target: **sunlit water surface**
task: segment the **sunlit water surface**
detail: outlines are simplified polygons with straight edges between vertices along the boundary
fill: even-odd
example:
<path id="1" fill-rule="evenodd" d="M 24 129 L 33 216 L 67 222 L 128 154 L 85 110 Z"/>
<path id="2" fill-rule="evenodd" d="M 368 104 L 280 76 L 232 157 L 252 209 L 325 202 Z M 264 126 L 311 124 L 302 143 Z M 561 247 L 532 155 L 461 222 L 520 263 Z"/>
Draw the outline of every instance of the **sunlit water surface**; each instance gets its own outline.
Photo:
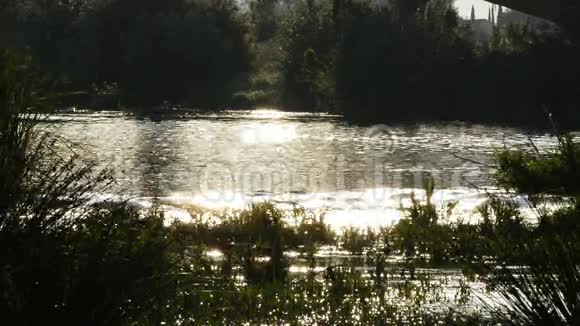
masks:
<path id="1" fill-rule="evenodd" d="M 403 216 L 402 207 L 408 206 L 412 192 L 422 197 L 424 180 L 434 178 L 437 190 L 433 198 L 443 212 L 449 203 L 458 203 L 449 219 L 473 221 L 475 208 L 486 200 L 486 191 L 493 191 L 491 153 L 498 148 L 529 148 L 530 139 L 540 148 L 553 147 L 556 141 L 547 134 L 527 132 L 518 129 L 464 124 L 429 124 L 360 126 L 347 124 L 338 116 L 322 114 L 284 112 L 267 110 L 229 111 L 217 114 L 200 113 L 160 118 L 141 118 L 117 112 L 102 112 L 86 114 L 58 114 L 50 116 L 50 124 L 56 126 L 61 135 L 84 146 L 102 166 L 113 170 L 118 181 L 111 193 L 99 195 L 129 197 L 136 203 L 146 205 L 157 196 L 172 216 L 184 219 L 188 217 L 183 208 L 190 206 L 213 209 L 243 208 L 256 201 L 272 201 L 283 209 L 297 205 L 325 215 L 327 223 L 337 230 L 350 226 L 363 227 L 393 224 Z"/>

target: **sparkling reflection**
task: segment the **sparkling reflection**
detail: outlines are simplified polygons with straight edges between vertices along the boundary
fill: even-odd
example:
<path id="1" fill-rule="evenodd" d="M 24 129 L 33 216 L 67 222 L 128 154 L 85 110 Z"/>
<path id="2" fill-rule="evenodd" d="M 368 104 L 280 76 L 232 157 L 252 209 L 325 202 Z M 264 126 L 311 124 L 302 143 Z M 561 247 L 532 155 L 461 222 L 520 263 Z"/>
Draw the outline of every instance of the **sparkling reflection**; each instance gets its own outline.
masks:
<path id="1" fill-rule="evenodd" d="M 294 140 L 298 137 L 296 129 L 296 125 L 292 124 L 268 123 L 255 123 L 243 127 L 241 131 L 241 139 L 244 144 L 256 145 L 259 144 L 280 144 L 290 142 Z"/>
<path id="2" fill-rule="evenodd" d="M 529 137 L 541 148 L 555 145 L 550 135 L 528 133 L 517 129 L 463 124 L 424 124 L 372 127 L 349 125 L 332 115 L 284 112 L 264 109 L 252 111 L 232 111 L 158 120 L 154 121 L 111 112 L 85 114 L 53 115 L 48 123 L 54 124 L 62 135 L 81 144 L 105 167 L 113 168 L 119 184 L 111 192 L 143 203 L 156 196 L 179 219 L 188 219 L 180 208 L 186 205 L 212 209 L 242 209 L 257 201 L 271 201 L 280 207 L 290 209 L 296 204 L 326 215 L 326 221 L 336 229 L 348 226 L 367 227 L 393 224 L 402 216 L 401 207 L 408 205 L 411 192 L 423 196 L 422 188 L 425 179 L 434 178 L 437 188 L 434 200 L 442 210 L 448 203 L 459 203 L 451 220 L 464 218 L 486 199 L 485 192 L 474 189 L 493 186 L 489 176 L 492 170 L 488 165 L 490 155 L 496 147 L 524 148 L 529 145 Z M 455 154 L 471 159 L 466 161 Z"/>

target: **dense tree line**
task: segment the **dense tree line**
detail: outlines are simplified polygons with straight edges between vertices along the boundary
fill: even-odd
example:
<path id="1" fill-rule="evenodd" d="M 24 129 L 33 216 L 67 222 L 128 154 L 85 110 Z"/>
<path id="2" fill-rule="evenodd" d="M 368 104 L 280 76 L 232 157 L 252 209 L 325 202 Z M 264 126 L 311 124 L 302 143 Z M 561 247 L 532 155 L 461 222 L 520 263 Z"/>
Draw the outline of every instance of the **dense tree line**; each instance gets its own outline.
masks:
<path id="1" fill-rule="evenodd" d="M 66 90 L 83 91 L 87 94 L 69 99 L 70 103 L 91 106 L 153 107 L 166 102 L 198 108 L 217 109 L 228 107 L 243 108 L 268 105 L 291 110 L 340 112 L 350 120 L 373 121 L 421 120 L 457 120 L 546 125 L 548 113 L 553 113 L 558 121 L 573 122 L 577 116 L 576 107 L 580 99 L 580 66 L 575 59 L 580 52 L 575 34 L 565 30 L 558 32 L 538 32 L 535 24 L 512 24 L 518 19 L 513 12 L 502 13 L 502 23 L 495 26 L 492 39 L 482 44 L 472 43 L 469 26 L 459 19 L 451 0 L 394 0 L 390 1 L 314 0 L 248 0 L 242 3 L 229 0 L 194 1 L 178 0 L 165 1 L 103 0 L 51 1 L 29 0 L 6 2 L 1 9 L 0 42 L 7 46 L 28 49 L 44 69 L 62 81 Z"/>
<path id="2" fill-rule="evenodd" d="M 421 120 L 457 120 L 547 125 L 547 113 L 553 113 L 559 121 L 572 121 L 577 117 L 576 108 L 580 93 L 578 74 L 580 67 L 574 58 L 579 52 L 575 38 L 565 31 L 555 32 L 538 31 L 535 26 L 524 23 L 495 25 L 493 39 L 483 44 L 474 44 L 470 39 L 470 27 L 459 20 L 452 1 L 442 0 L 425 1 L 391 1 L 389 5 L 366 2 L 343 1 L 302 3 L 282 19 L 280 37 L 272 41 L 280 43 L 286 54 L 280 66 L 282 96 L 276 100 L 281 106 L 296 109 L 337 110 L 353 120 L 376 121 Z"/>
<path id="3" fill-rule="evenodd" d="M 231 0 L 201 1 L 185 1 L 181 0 L 163 1 L 104 0 L 94 1 L 31 1 L 14 2 L 4 8 L 2 15 L 3 44 L 13 47 L 28 48 L 41 63 L 44 70 L 50 72 L 61 81 L 69 84 L 68 90 L 79 90 L 88 91 L 93 95 L 119 95 L 103 105 L 110 105 L 118 100 L 128 106 L 144 104 L 153 105 L 166 101 L 174 103 L 192 103 L 204 107 L 219 107 L 247 76 L 251 58 L 247 26 L 240 17 L 237 5 Z"/>

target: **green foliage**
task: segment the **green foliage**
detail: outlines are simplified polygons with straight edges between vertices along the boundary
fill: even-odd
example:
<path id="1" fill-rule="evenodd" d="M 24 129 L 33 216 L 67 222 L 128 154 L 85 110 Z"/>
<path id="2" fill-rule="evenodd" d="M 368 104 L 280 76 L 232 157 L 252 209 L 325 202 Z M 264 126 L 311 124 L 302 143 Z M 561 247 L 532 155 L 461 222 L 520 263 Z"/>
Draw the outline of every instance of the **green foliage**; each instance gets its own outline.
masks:
<path id="1" fill-rule="evenodd" d="M 33 113 L 47 108 L 50 95 L 43 94 L 43 81 L 33 69 L 28 58 L 23 59 L 3 49 L 0 53 L 0 188 L 0 229 L 9 230 L 23 228 L 51 228 L 62 223 L 66 223 L 65 216 L 88 200 L 84 195 L 108 185 L 110 181 L 107 171 L 95 171 L 93 162 L 79 159 L 79 149 L 57 136 L 47 128 L 41 128 L 37 122 L 44 117 L 39 113 Z M 62 148 L 63 156 L 55 151 L 57 147 Z"/>
<path id="2" fill-rule="evenodd" d="M 475 49 L 476 56 L 470 75 L 471 88 L 466 91 L 473 104 L 469 114 L 476 121 L 480 121 L 484 118 L 488 121 L 516 121 L 521 125 L 528 126 L 549 127 L 549 116 L 562 123 L 562 127 L 573 128 L 576 121 L 574 117 L 578 95 L 577 87 L 579 67 L 575 59 L 578 55 L 578 43 L 570 39 L 564 34 L 553 31 L 542 31 L 529 24 L 509 24 L 496 28 L 489 43 Z"/>
<path id="3" fill-rule="evenodd" d="M 38 232 L 22 228 L 11 232 L 3 230 L 0 238 L 2 243 L 2 318 L 11 324 L 20 325 L 59 322 L 64 324 L 109 325 L 129 324 L 134 321 L 157 323 L 170 316 L 167 302 L 175 296 L 174 284 L 171 277 L 172 257 L 168 251 L 170 238 L 161 216 L 152 214 L 143 218 L 137 212 L 120 207 L 104 210 L 96 209 L 84 218 L 75 220 L 72 225 L 55 227 L 48 233 L 45 227 Z"/>
<path id="4" fill-rule="evenodd" d="M 38 92 L 40 87 L 41 81 L 40 77 L 31 65 L 30 57 L 21 58 L 5 49 L 0 49 L 0 56 L 0 117 L 3 124 L 3 131 L 7 128 L 6 124 L 10 123 L 12 118 L 19 113 L 23 113 L 29 108 L 43 106 L 43 101 L 42 97 Z"/>
<path id="5" fill-rule="evenodd" d="M 511 325 L 572 325 L 578 323 L 580 316 L 580 298 L 578 286 L 580 278 L 578 266 L 579 257 L 578 236 L 577 230 L 572 236 L 568 235 L 550 234 L 542 232 L 533 240 L 521 242 L 510 242 L 505 245 L 518 254 L 517 260 L 525 263 L 525 265 L 514 265 L 514 259 L 501 262 L 499 266 L 494 267 L 488 281 L 493 290 L 497 292 L 500 297 L 496 303 L 501 307 L 494 309 L 496 317 L 502 324 Z"/>
<path id="6" fill-rule="evenodd" d="M 214 108 L 227 105 L 227 100 L 239 86 L 239 79 L 249 72 L 250 55 L 247 40 L 247 28 L 238 16 L 235 5 L 227 1 L 221 1 L 209 5 L 195 3 L 187 7 L 184 12 L 174 11 L 162 15 L 158 13 L 140 13 L 130 25 L 125 28 L 118 58 L 119 62 L 105 64 L 117 64 L 120 74 L 119 79 L 121 88 L 129 103 L 155 103 L 161 100 L 168 100 L 174 103 L 188 103 L 199 107 Z"/>
<path id="7" fill-rule="evenodd" d="M 451 75 L 449 71 L 436 70 L 445 67 L 462 65 L 462 61 L 469 53 L 468 44 L 459 37 L 457 17 L 450 2 L 441 0 L 430 1 L 401 1 L 396 3 L 393 10 L 388 7 L 376 8 L 365 2 L 324 2 L 320 3 L 300 2 L 285 18 L 280 27 L 280 44 L 286 55 L 282 67 L 282 74 L 284 78 L 282 102 L 283 106 L 295 109 L 333 110 L 339 109 L 352 119 L 364 119 L 367 115 L 376 117 L 402 117 L 402 113 L 392 110 L 381 112 L 385 103 L 395 103 L 406 108 L 416 108 L 423 103 L 412 103 L 422 98 L 432 101 L 442 100 L 446 106 L 452 97 L 448 94 L 459 86 L 456 82 L 462 75 Z M 423 97 L 411 96 L 410 91 L 428 95 Z M 411 114 L 416 112 L 405 110 Z"/>
<path id="8" fill-rule="evenodd" d="M 376 243 L 378 239 L 379 235 L 372 229 L 362 230 L 358 228 L 348 228 L 342 231 L 344 232 L 340 235 L 341 247 L 346 250 L 351 254 L 356 255 L 360 255 L 364 254 L 367 250 L 371 249 Z"/>
<path id="9" fill-rule="evenodd" d="M 480 48 L 468 41 L 468 29 L 461 24 L 451 1 L 441 0 L 425 1 L 395 1 L 392 6 L 376 7 L 364 2 L 298 2 L 284 17 L 279 27 L 279 37 L 274 43 L 279 42 L 285 54 L 279 69 L 282 77 L 280 106 L 295 110 L 321 110 L 342 112 L 349 120 L 378 121 L 409 120 L 460 120 L 545 125 L 545 114 L 540 108 L 547 105 L 559 120 L 571 123 L 578 94 L 577 65 L 573 58 L 577 57 L 577 48 L 564 35 L 553 32 L 537 32 L 528 26 L 510 24 L 496 29 L 490 43 Z M 472 103 L 468 111 L 465 103 Z"/>
<path id="10" fill-rule="evenodd" d="M 296 210 L 294 216 L 295 223 L 291 226 L 282 211 L 276 208 L 270 203 L 254 204 L 248 209 L 232 215 L 219 216 L 219 223 L 213 225 L 205 223 L 198 223 L 190 225 L 176 224 L 176 228 L 183 238 L 198 240 L 200 247 L 219 249 L 225 256 L 224 266 L 226 274 L 230 274 L 232 264 L 238 263 L 243 267 L 244 275 L 248 282 L 257 283 L 273 281 L 282 282 L 286 280 L 287 267 L 288 263 L 284 255 L 284 251 L 295 250 L 308 254 L 311 259 L 320 246 L 334 244 L 334 234 L 324 222 L 322 217 L 309 216 L 304 210 Z M 263 257 L 267 257 L 265 262 Z"/>
<path id="11" fill-rule="evenodd" d="M 83 105 L 100 108 L 123 107 L 155 108 L 161 105 L 185 105 L 204 109 L 249 108 L 260 106 L 273 106 L 291 110 L 340 112 L 353 121 L 434 120 L 459 120 L 545 126 L 544 106 L 559 120 L 574 126 L 577 115 L 579 74 L 577 33 L 565 33 L 539 27 L 544 24 L 532 21 L 529 25 L 510 24 L 514 11 L 502 15 L 502 23 L 495 30 L 491 42 L 479 46 L 469 42 L 468 29 L 458 17 L 451 0 L 396 0 L 387 5 L 362 1 L 298 1 L 252 0 L 242 4 L 227 0 L 196 0 L 146 1 L 124 0 L 80 1 L 10 1 L 0 8 L 0 45 L 18 48 L 29 48 L 44 69 L 66 84 L 67 91 L 73 91 L 78 95 L 63 99 L 66 105 Z M 116 86 L 103 94 L 108 85 Z"/>
<path id="12" fill-rule="evenodd" d="M 532 28 L 526 25 L 510 24 L 503 28 L 495 29 L 492 38 L 489 42 L 489 44 L 484 45 L 483 50 L 491 52 L 495 51 L 507 54 L 511 53 L 516 54 L 524 55 L 532 49 L 533 45 L 541 40 L 539 34 L 535 32 Z"/>
<path id="13" fill-rule="evenodd" d="M 425 204 L 423 204 L 415 198 L 413 193 L 411 197 L 411 206 L 407 211 L 407 217 L 399 222 L 393 229 L 393 233 L 395 240 L 395 247 L 399 249 L 408 258 L 414 260 L 418 259 L 424 262 L 425 254 L 432 265 L 439 266 L 447 262 L 450 258 L 449 245 L 451 238 L 452 228 L 448 226 L 439 225 L 439 217 L 440 213 L 432 202 L 432 198 L 434 191 L 434 185 L 431 180 L 425 183 L 426 199 Z"/>
<path id="14" fill-rule="evenodd" d="M 530 197 L 534 206 L 547 202 L 564 202 L 553 211 L 540 211 L 540 220 L 536 227 L 524 228 L 517 210 L 514 206 L 504 205 L 502 209 L 496 210 L 501 226 L 493 242 L 496 260 L 494 265 L 487 267 L 490 272 L 488 282 L 499 295 L 497 304 L 501 307 L 495 311 L 497 319 L 505 324 L 522 325 L 548 324 L 553 325 L 569 325 L 578 323 L 580 316 L 579 274 L 580 248 L 578 244 L 580 211 L 575 203 L 570 204 L 567 198 L 578 196 L 577 187 L 571 179 L 576 177 L 577 172 L 578 144 L 570 135 L 559 136 L 559 148 L 543 156 L 534 145 L 535 154 L 529 154 L 519 151 L 505 151 L 497 153 L 499 184 L 509 189 L 513 189 Z"/>
<path id="15" fill-rule="evenodd" d="M 496 154 L 498 165 L 498 170 L 496 178 L 500 186 L 536 197 L 544 195 L 555 195 L 577 197 L 580 193 L 579 182 L 580 178 L 580 145 L 575 141 L 571 135 L 564 135 L 559 138 L 559 146 L 553 151 L 545 154 L 535 153 L 527 153 L 520 151 L 501 151 Z"/>
<path id="16" fill-rule="evenodd" d="M 282 90 L 282 79 L 280 66 L 284 56 L 278 43 L 278 39 L 274 38 L 260 43 L 256 43 L 254 49 L 254 60 L 248 90 L 241 91 L 234 94 L 233 105 L 240 108 L 267 107 L 279 107 Z"/>
<path id="17" fill-rule="evenodd" d="M 284 17 L 281 23 L 279 40 L 284 56 L 281 67 L 283 82 L 282 104 L 286 107 L 303 111 L 312 110 L 329 110 L 329 102 L 332 98 L 333 88 L 332 62 L 336 36 L 334 32 L 332 16 L 332 5 L 328 2 L 322 2 L 318 3 L 299 1 L 293 10 Z"/>
<path id="18" fill-rule="evenodd" d="M 91 194 L 102 191 L 112 182 L 107 171 L 96 171 L 93 162 L 81 158 L 83 150 L 40 126 L 38 112 L 48 107 L 43 80 L 33 69 L 29 59 L 1 51 L 0 62 L 0 319 L 10 324 L 158 325 L 162 323 L 201 324 L 311 323 L 334 324 L 387 324 L 483 323 L 477 317 L 465 319 L 455 313 L 431 312 L 425 302 L 439 300 L 441 290 L 415 268 L 461 266 L 469 277 L 481 273 L 502 299 L 500 309 L 490 308 L 499 322 L 518 324 L 576 324 L 579 320 L 579 235 L 578 177 L 579 144 L 570 135 L 560 136 L 558 149 L 546 154 L 506 151 L 496 153 L 498 185 L 528 197 L 541 216 L 538 224 L 526 222 L 516 202 L 497 195 L 479 209 L 481 224 L 443 223 L 454 205 L 438 209 L 432 200 L 434 183 L 426 183 L 424 203 L 413 196 L 405 218 L 393 227 L 376 230 L 347 229 L 338 238 L 320 217 L 297 208 L 289 215 L 269 203 L 257 204 L 246 210 L 220 216 L 217 223 L 176 224 L 166 227 L 160 211 L 144 212 L 113 204 L 90 205 Z M 380 105 L 388 101 L 410 107 L 423 104 L 411 90 L 426 94 L 430 102 L 452 97 L 448 88 L 461 79 L 459 73 L 445 71 L 447 66 L 459 67 L 469 52 L 459 34 L 457 18 L 448 1 L 400 2 L 398 14 L 359 3 L 300 3 L 280 24 L 280 34 L 272 39 L 272 21 L 253 22 L 261 29 L 262 41 L 280 42 L 283 54 L 279 75 L 274 68 L 262 70 L 251 82 L 258 95 L 249 102 L 268 101 L 266 93 L 285 83 L 279 99 L 293 106 L 329 108 L 338 103 Z M 117 92 L 130 102 L 195 99 L 207 105 L 235 88 L 231 85 L 212 93 L 220 85 L 234 83 L 232 75 L 243 72 L 249 61 L 249 46 L 235 7 L 231 2 L 188 3 L 179 0 L 168 2 L 110 1 L 93 7 L 65 2 L 45 7 L 44 16 L 24 19 L 26 27 L 47 27 L 47 38 L 74 45 L 79 35 L 100 35 L 99 42 L 87 45 L 79 53 L 83 76 L 98 70 L 102 75 L 85 77 L 106 95 Z M 370 272 L 366 276 L 347 259 L 316 273 L 316 252 L 323 246 L 333 246 L 364 257 Z M 513 51 L 491 51 L 485 59 L 505 63 L 533 47 L 509 41 Z M 394 265 L 410 270 L 410 277 L 392 285 L 387 261 L 395 255 L 404 255 L 404 263 Z M 297 261 L 310 265 L 306 276 L 290 277 L 288 251 L 299 251 Z M 64 57 L 54 53 L 43 58 L 59 71 Z M 271 10 L 272 3 L 256 3 L 255 12 Z M 46 51 L 47 39 L 35 43 L 34 51 Z M 545 202 L 561 204 L 551 211 L 538 208 Z M 209 258 L 208 249 L 220 249 L 221 259 Z M 450 81 L 440 88 L 434 87 L 443 75 Z M 500 39 L 497 49 L 509 46 Z M 74 38 L 64 34 L 71 27 Z M 125 22 L 126 13 L 136 13 Z"/>
<path id="19" fill-rule="evenodd" d="M 89 205 L 92 193 L 105 190 L 110 183 L 109 173 L 96 171 L 92 162 L 81 159 L 77 148 L 40 125 L 41 116 L 27 111 L 43 108 L 47 103 L 38 75 L 31 69 L 30 62 L 3 50 L 0 54 L 0 113 L 0 270 L 0 314 L 2 322 L 14 325 L 53 324 L 76 324 L 99 325 L 122 324 L 143 320 L 156 324 L 160 322 L 166 308 L 165 293 L 171 290 L 171 279 L 167 274 L 171 265 L 168 250 L 168 234 L 160 215 L 143 216 L 136 212 L 119 207 L 101 208 Z"/>
<path id="20" fill-rule="evenodd" d="M 337 71 L 337 93 L 340 98 L 341 108 L 350 119 L 408 119 L 419 120 L 430 117 L 430 111 L 424 108 L 433 106 L 450 108 L 443 114 L 451 114 L 451 108 L 456 106 L 454 100 L 462 98 L 461 87 L 457 82 L 463 79 L 462 71 L 469 54 L 468 44 L 460 38 L 454 11 L 450 3 L 443 1 L 430 1 L 427 5 L 408 18 L 397 19 L 397 14 L 385 9 L 374 10 L 362 4 L 352 5 L 352 9 L 345 13 L 341 41 L 338 46 Z M 442 112 L 438 112 L 437 116 L 444 119 Z M 407 5 L 407 1 L 401 1 L 400 5 Z M 455 67 L 452 71 L 448 67 Z"/>
<path id="21" fill-rule="evenodd" d="M 254 30 L 253 34 L 257 42 L 262 42 L 267 41 L 273 38 L 277 32 L 278 24 L 276 17 L 276 6 L 279 2 L 275 0 L 254 0 L 249 2 L 250 11 L 250 15 L 253 25 Z"/>
<path id="22" fill-rule="evenodd" d="M 204 108 L 222 108 L 230 103 L 231 95 L 245 83 L 250 69 L 251 55 L 248 27 L 234 2 L 226 0 L 210 1 L 139 1 L 114 0 L 87 2 L 73 8 L 64 3 L 54 2 L 48 7 L 41 7 L 36 11 L 18 7 L 14 9 L 23 18 L 11 22 L 7 27 L 20 36 L 17 44 L 9 44 L 18 47 L 29 47 L 40 60 L 43 68 L 58 78 L 68 82 L 74 90 L 91 91 L 91 85 L 97 85 L 117 83 L 120 89 L 119 100 L 127 106 L 145 105 L 152 106 L 160 104 L 164 101 L 193 105 Z M 82 104 L 89 105 L 104 102 L 100 94 L 88 94 L 88 96 L 71 99 L 73 105 Z"/>

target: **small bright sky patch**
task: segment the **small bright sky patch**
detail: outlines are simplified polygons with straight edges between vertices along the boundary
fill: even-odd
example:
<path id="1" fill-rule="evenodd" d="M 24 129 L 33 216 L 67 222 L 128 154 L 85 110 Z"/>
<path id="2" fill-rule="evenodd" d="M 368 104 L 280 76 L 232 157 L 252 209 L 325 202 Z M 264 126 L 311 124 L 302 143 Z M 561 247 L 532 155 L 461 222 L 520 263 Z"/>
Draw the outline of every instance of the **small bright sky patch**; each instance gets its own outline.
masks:
<path id="1" fill-rule="evenodd" d="M 480 0 L 457 0 L 455 4 L 459 11 L 459 16 L 465 18 L 469 18 L 471 14 L 471 10 L 472 6 L 475 6 L 476 18 L 481 19 L 487 19 L 489 10 L 492 4 L 486 1 Z"/>

